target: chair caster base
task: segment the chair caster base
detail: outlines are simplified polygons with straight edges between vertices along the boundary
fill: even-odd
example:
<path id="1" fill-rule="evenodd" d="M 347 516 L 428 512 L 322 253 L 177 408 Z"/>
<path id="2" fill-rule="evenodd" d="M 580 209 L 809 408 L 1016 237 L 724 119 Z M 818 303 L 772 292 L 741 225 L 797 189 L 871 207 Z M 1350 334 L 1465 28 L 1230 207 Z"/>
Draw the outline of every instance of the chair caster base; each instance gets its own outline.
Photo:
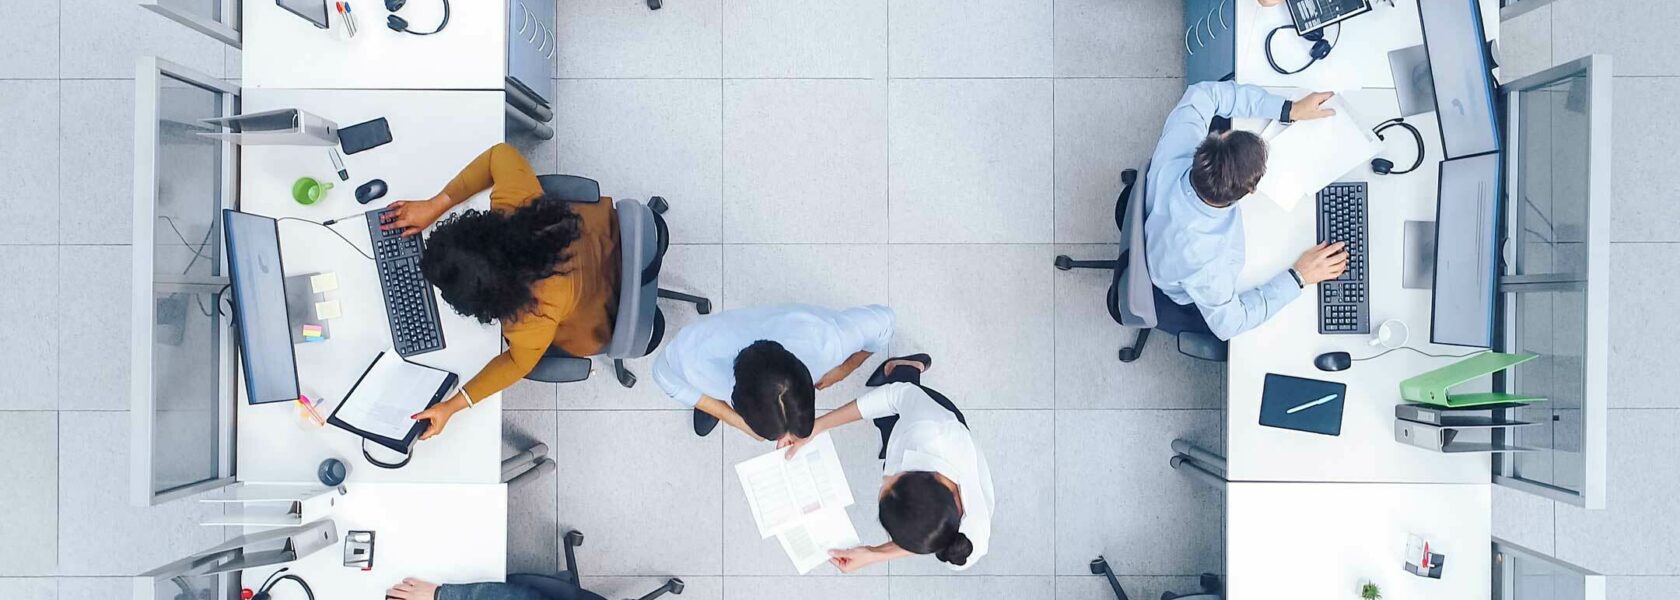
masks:
<path id="1" fill-rule="evenodd" d="M 1142 354 L 1136 348 L 1128 347 L 1126 348 L 1122 348 L 1117 352 L 1117 357 L 1120 362 L 1129 363 L 1136 361 Z"/>
<path id="2" fill-rule="evenodd" d="M 565 534 L 564 539 L 565 543 L 571 546 L 578 547 L 582 547 L 584 540 L 584 536 L 581 532 L 574 530 L 570 530 Z"/>
<path id="3" fill-rule="evenodd" d="M 1109 567 L 1103 557 L 1100 556 L 1090 562 L 1089 566 L 1091 574 L 1096 575 L 1101 575 L 1107 572 Z"/>
<path id="4" fill-rule="evenodd" d="M 706 315 L 712 313 L 712 306 L 711 301 L 708 299 L 696 303 L 696 312 L 701 315 Z"/>
<path id="5" fill-rule="evenodd" d="M 659 10 L 662 6 L 662 0 L 647 0 L 646 3 L 650 10 Z"/>
<path id="6" fill-rule="evenodd" d="M 1054 260 L 1054 265 L 1058 270 L 1067 271 L 1072 270 L 1073 264 L 1071 257 L 1064 255 L 1057 255 Z"/>

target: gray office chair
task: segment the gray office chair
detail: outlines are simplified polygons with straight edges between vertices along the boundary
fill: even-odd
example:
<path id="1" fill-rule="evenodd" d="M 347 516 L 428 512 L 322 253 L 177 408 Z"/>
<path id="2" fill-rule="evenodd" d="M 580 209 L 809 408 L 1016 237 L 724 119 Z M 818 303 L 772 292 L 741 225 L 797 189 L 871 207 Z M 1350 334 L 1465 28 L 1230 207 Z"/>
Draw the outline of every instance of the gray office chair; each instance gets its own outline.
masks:
<path id="1" fill-rule="evenodd" d="M 670 208 L 664 198 L 654 195 L 646 205 L 631 199 L 618 200 L 614 206 L 618 223 L 621 260 L 620 291 L 611 340 L 601 354 L 611 359 L 617 379 L 625 387 L 633 387 L 638 379 L 624 366 L 624 360 L 646 356 L 656 349 L 664 334 L 665 318 L 657 306 L 657 299 L 662 298 L 693 303 L 699 314 L 710 314 L 711 302 L 707 298 L 658 288 L 658 278 L 669 242 L 668 226 L 661 215 Z M 592 363 L 590 358 L 572 356 L 552 346 L 525 379 L 551 383 L 577 382 L 589 378 Z M 569 202 L 584 203 L 600 202 L 599 184 L 592 179 L 568 175 L 542 175 L 537 178 L 545 195 Z"/>
<path id="2" fill-rule="evenodd" d="M 1200 591 L 1189 595 L 1183 595 L 1171 592 L 1164 592 L 1160 600 L 1222 600 L 1223 586 L 1217 575 L 1205 573 L 1200 576 Z M 1105 576 L 1118 600 L 1130 600 L 1112 570 L 1103 557 L 1101 555 L 1090 563 L 1091 574 Z"/>
<path id="3" fill-rule="evenodd" d="M 582 587 L 575 560 L 575 548 L 582 545 L 584 537 L 580 532 L 574 530 L 567 532 L 563 538 L 565 559 L 567 570 L 556 575 L 512 574 L 507 576 L 506 583 L 536 591 L 546 600 L 606 600 L 603 596 L 587 590 Z M 681 595 L 684 589 L 684 582 L 678 578 L 670 578 L 660 587 L 642 596 L 637 600 L 652 600 L 668 594 Z"/>
<path id="4" fill-rule="evenodd" d="M 1116 201 L 1115 221 L 1120 233 L 1120 250 L 1116 260 L 1075 261 L 1066 255 L 1058 255 L 1053 263 L 1058 270 L 1085 269 L 1111 269 L 1114 275 L 1107 293 L 1107 309 L 1112 319 L 1120 325 L 1140 329 L 1133 345 L 1119 349 L 1118 358 L 1121 362 L 1133 362 L 1141 356 L 1151 330 L 1157 328 L 1157 301 L 1170 302 L 1152 284 L 1147 265 L 1144 235 L 1146 178 L 1139 179 L 1137 169 L 1126 169 L 1121 176 L 1123 188 Z M 1195 358 L 1224 363 L 1227 355 L 1226 343 L 1211 334 L 1197 331 L 1164 331 L 1176 337 L 1179 352 Z M 1169 310 L 1177 307 L 1164 307 Z"/>

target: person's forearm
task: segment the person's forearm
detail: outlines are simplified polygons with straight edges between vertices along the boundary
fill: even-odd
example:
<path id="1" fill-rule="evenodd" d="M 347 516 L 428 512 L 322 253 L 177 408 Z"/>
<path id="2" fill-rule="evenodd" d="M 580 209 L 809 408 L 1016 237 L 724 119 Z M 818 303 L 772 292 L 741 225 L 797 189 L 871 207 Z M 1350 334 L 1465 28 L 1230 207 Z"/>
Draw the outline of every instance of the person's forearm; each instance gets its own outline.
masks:
<path id="1" fill-rule="evenodd" d="M 813 431 L 813 435 L 856 421 L 861 420 L 861 413 L 854 400 L 816 419 Z"/>
<path id="2" fill-rule="evenodd" d="M 730 404 L 708 396 L 702 395 L 700 401 L 696 404 L 695 408 L 718 419 L 722 422 L 734 427 L 754 438 L 759 438 L 745 422 L 743 418 L 733 408 Z"/>
<path id="3" fill-rule="evenodd" d="M 889 541 L 882 544 L 870 547 L 872 551 L 877 558 L 874 562 L 883 562 L 913 555 L 912 553 L 899 547 L 896 543 Z"/>

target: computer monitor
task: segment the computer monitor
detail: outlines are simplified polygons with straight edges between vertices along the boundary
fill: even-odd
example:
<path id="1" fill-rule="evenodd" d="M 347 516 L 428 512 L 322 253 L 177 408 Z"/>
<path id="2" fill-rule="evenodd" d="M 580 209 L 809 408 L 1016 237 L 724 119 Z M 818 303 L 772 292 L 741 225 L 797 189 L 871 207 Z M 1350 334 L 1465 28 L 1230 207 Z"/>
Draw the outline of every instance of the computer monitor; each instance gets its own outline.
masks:
<path id="1" fill-rule="evenodd" d="M 223 214 L 236 327 L 240 347 L 247 400 L 252 404 L 291 401 L 297 399 L 300 394 L 290 327 L 283 269 L 276 220 L 225 208 Z"/>
<path id="2" fill-rule="evenodd" d="M 277 5 L 283 9 L 309 22 L 318 28 L 325 29 L 329 28 L 327 1 L 323 0 L 275 0 Z"/>
<path id="3" fill-rule="evenodd" d="M 1431 343 L 1490 348 L 1494 340 L 1496 290 L 1499 243 L 1497 226 L 1501 193 L 1501 154 L 1486 154 L 1441 161 L 1439 171 L 1432 310 Z"/>
<path id="4" fill-rule="evenodd" d="M 1495 107 L 1495 91 L 1483 22 L 1477 0 L 1418 0 L 1424 42 L 1432 78 L 1434 99 L 1445 156 L 1450 159 L 1500 150 L 1500 138 Z"/>

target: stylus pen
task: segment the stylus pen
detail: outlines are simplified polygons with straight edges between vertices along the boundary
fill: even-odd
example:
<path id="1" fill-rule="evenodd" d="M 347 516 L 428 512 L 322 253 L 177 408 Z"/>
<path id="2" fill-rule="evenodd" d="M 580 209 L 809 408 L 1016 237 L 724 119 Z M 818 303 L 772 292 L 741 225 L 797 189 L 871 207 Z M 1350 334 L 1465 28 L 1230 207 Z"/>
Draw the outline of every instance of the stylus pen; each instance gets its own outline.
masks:
<path id="1" fill-rule="evenodd" d="M 349 176 L 347 170 L 338 151 L 334 148 L 329 148 L 329 156 L 337 172 L 338 177 L 343 181 L 349 181 Z"/>
<path id="2" fill-rule="evenodd" d="M 1329 394 L 1315 400 L 1301 404 L 1287 410 L 1285 414 L 1292 414 L 1317 406 L 1330 402 L 1336 398 L 1338 394 Z"/>

